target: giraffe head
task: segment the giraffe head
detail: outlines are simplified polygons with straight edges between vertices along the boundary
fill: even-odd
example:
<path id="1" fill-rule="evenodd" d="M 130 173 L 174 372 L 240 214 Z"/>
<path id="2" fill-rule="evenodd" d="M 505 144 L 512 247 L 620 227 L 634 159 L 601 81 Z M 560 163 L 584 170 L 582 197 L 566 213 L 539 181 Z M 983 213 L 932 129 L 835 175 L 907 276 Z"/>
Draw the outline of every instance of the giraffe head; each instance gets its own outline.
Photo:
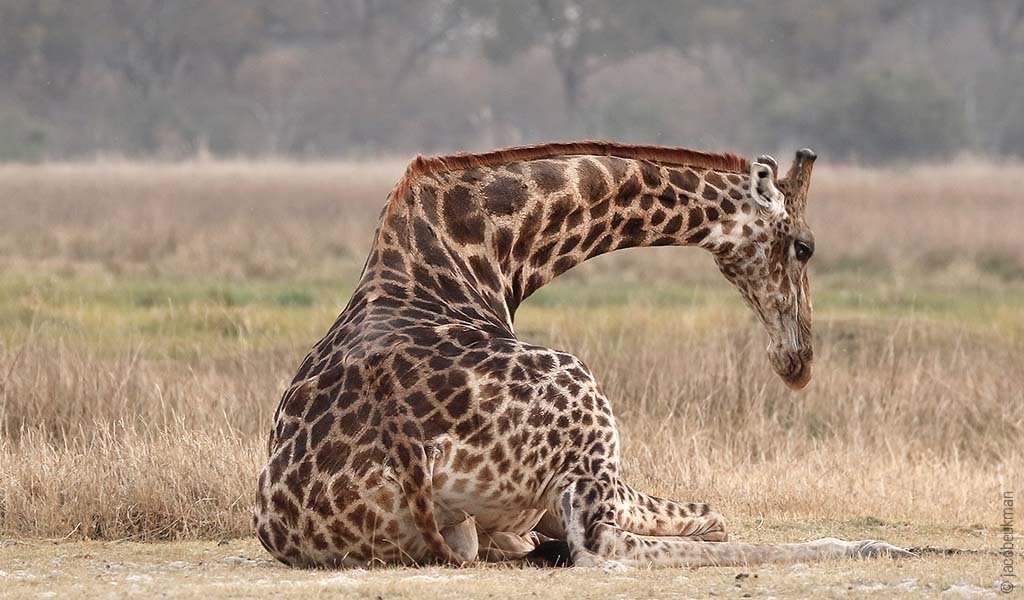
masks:
<path id="1" fill-rule="evenodd" d="M 760 156 L 750 167 L 750 198 L 754 205 L 742 226 L 737 226 L 734 235 L 722 236 L 722 241 L 711 248 L 723 273 L 739 290 L 769 334 L 768 355 L 773 368 L 792 389 L 802 389 L 810 381 L 813 356 L 811 327 L 812 313 L 807 265 L 814 251 L 814 237 L 804 218 L 811 173 L 816 155 L 808 148 L 799 151 L 788 173 L 779 180 L 777 162 L 769 156 Z"/>

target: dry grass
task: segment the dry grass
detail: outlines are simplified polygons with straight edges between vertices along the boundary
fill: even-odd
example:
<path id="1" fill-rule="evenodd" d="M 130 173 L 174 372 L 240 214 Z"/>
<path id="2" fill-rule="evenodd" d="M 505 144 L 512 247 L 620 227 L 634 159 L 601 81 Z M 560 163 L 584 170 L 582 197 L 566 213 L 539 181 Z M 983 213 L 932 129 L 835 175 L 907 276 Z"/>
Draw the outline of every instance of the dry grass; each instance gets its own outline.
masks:
<path id="1" fill-rule="evenodd" d="M 62 274 L 161 277 L 248 278 L 339 277 L 360 266 L 386 195 L 404 166 L 400 162 L 324 164 L 216 162 L 167 165 L 138 163 L 62 164 L 40 167 L 0 164 L 0 223 L 5 223 L 5 234 L 0 240 L 0 255 L 5 268 L 35 272 L 41 268 Z"/>
<path id="2" fill-rule="evenodd" d="M 966 161 L 948 166 L 925 166 L 888 170 L 847 167 L 823 169 L 815 174 L 810 221 L 816 230 L 825 259 L 819 268 L 842 267 L 859 258 L 876 271 L 895 267 L 904 277 L 917 269 L 934 276 L 949 268 L 974 263 L 983 272 L 1011 279 L 1024 277 L 1024 244 L 1015 230 L 1024 222 L 1024 206 L 1019 193 L 1024 185 L 1024 167 Z"/>
<path id="3" fill-rule="evenodd" d="M 626 476 L 653 493 L 714 502 L 743 529 L 755 521 L 846 521 L 864 519 L 882 526 L 905 523 L 927 526 L 994 528 L 1000 516 L 997 502 L 1001 489 L 1021 489 L 1021 380 L 1014 376 L 1017 358 L 1005 347 L 945 337 L 927 325 L 903 324 L 894 333 L 857 331 L 857 323 L 829 324 L 820 329 L 819 373 L 811 391 L 796 397 L 769 376 L 759 338 L 750 323 L 708 339 L 685 322 L 659 330 L 654 324 L 671 318 L 670 310 L 652 308 L 638 321 L 601 322 L 603 308 L 575 315 L 590 328 L 572 344 L 604 378 L 624 428 Z M 132 353 L 107 359 L 73 351 L 64 343 L 39 342 L 23 351 L 4 391 L 9 430 L 0 450 L 2 524 L 5 536 L 60 537 L 66 534 L 103 539 L 215 538 L 248 534 L 248 508 L 272 409 L 297 355 L 254 351 L 246 357 L 184 363 Z M 729 327 L 727 313 L 695 308 L 711 324 Z M 530 314 L 531 320 L 557 316 L 553 308 Z M 13 365 L 16 357 L 7 353 L 2 364 Z"/>
<path id="4" fill-rule="evenodd" d="M 907 544 L 943 539 L 952 545 L 989 544 L 993 538 L 972 533 L 998 527 L 1000 490 L 1024 491 L 1024 383 L 1019 366 L 1024 344 L 1024 206 L 1016 196 L 1024 184 L 1024 166 L 969 164 L 892 172 L 822 167 L 816 174 L 811 220 L 819 240 L 814 279 L 818 357 L 815 380 L 807 393 L 792 394 L 772 376 L 763 355 L 763 337 L 701 252 L 671 249 L 624 251 L 581 267 L 525 305 L 517 320 L 522 337 L 575 351 L 600 377 L 623 425 L 626 477 L 653 493 L 713 502 L 730 517 L 739 538 L 782 540 L 842 532 L 857 537 L 883 537 Z M 0 475 L 0 538 L 215 539 L 249 535 L 248 508 L 272 410 L 299 360 L 340 309 L 363 259 L 384 196 L 402 168 L 396 164 L 102 164 L 0 168 Z"/>
<path id="5" fill-rule="evenodd" d="M 0 222 L 6 226 L 0 242 L 0 265 L 5 269 L 87 275 L 152 277 L 337 281 L 361 266 L 384 198 L 404 170 L 404 160 L 346 163 L 231 162 L 164 164 L 132 163 L 92 163 L 40 166 L 0 165 Z M 885 170 L 821 165 L 816 171 L 809 219 L 819 240 L 816 258 L 818 269 L 850 269 L 874 276 L 895 270 L 904 275 L 923 267 L 931 274 L 974 263 L 984 275 L 1024 280 L 1024 247 L 1017 234 L 1024 215 L 1018 191 L 1024 188 L 1024 165 L 963 162 L 956 165 Z M 677 277 L 708 261 L 696 253 L 658 250 L 635 257 L 634 252 L 618 253 L 598 261 L 602 265 L 656 264 L 644 270 L 643 279 Z M 585 276 L 608 270 L 621 275 L 621 269 L 584 269 Z"/>

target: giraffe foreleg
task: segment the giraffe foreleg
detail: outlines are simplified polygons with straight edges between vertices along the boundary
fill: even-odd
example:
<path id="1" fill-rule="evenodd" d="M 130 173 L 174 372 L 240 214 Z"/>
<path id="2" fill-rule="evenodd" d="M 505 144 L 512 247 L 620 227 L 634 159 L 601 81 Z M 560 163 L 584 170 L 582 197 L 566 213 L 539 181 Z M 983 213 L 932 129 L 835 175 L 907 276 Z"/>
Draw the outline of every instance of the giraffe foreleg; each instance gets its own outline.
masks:
<path id="1" fill-rule="evenodd" d="M 616 485 L 616 500 L 615 521 L 618 527 L 631 533 L 649 536 L 675 536 L 696 541 L 723 542 L 729 538 L 725 530 L 725 518 L 705 503 L 682 503 L 645 494 L 619 481 Z"/>
<path id="2" fill-rule="evenodd" d="M 559 508 L 566 527 L 566 539 L 573 563 L 577 566 L 608 566 L 617 565 L 631 567 L 664 566 L 688 567 L 711 566 L 742 566 L 755 564 L 808 562 L 839 558 L 880 556 L 907 557 L 913 554 L 879 540 L 849 541 L 827 538 L 808 542 L 770 545 L 730 542 L 708 543 L 680 537 L 639 535 L 625 530 L 616 523 L 615 484 L 610 481 L 586 478 L 575 481 L 562 494 Z"/>

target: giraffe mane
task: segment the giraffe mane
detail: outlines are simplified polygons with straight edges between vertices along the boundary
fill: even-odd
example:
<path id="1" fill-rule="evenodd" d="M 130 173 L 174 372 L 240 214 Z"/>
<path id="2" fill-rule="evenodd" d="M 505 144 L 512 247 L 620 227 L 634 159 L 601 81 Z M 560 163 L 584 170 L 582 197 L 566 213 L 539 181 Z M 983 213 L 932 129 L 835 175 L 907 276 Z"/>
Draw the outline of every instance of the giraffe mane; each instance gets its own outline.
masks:
<path id="1" fill-rule="evenodd" d="M 627 144 L 596 140 L 570 142 L 555 142 L 506 148 L 480 153 L 465 152 L 440 156 L 417 156 L 409 165 L 403 177 L 396 185 L 391 195 L 392 199 L 402 197 L 414 179 L 420 175 L 502 165 L 514 162 L 552 158 L 573 155 L 594 155 L 645 160 L 673 166 L 688 166 L 735 173 L 747 173 L 750 167 L 749 160 L 732 153 L 714 153 L 681 147 Z"/>

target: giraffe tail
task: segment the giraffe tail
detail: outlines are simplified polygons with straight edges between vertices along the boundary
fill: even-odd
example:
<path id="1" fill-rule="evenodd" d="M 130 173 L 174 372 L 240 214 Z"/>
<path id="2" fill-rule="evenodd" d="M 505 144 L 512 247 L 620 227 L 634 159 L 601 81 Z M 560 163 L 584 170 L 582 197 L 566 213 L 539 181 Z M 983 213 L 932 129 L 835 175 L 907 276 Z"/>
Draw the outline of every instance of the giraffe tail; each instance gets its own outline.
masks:
<path id="1" fill-rule="evenodd" d="M 422 449 L 409 452 L 412 457 L 401 480 L 401 486 L 415 523 L 429 548 L 440 561 L 461 565 L 475 558 L 476 550 L 458 552 L 449 544 L 438 525 L 434 508 L 433 494 L 432 469 L 427 469 L 426 451 Z"/>

